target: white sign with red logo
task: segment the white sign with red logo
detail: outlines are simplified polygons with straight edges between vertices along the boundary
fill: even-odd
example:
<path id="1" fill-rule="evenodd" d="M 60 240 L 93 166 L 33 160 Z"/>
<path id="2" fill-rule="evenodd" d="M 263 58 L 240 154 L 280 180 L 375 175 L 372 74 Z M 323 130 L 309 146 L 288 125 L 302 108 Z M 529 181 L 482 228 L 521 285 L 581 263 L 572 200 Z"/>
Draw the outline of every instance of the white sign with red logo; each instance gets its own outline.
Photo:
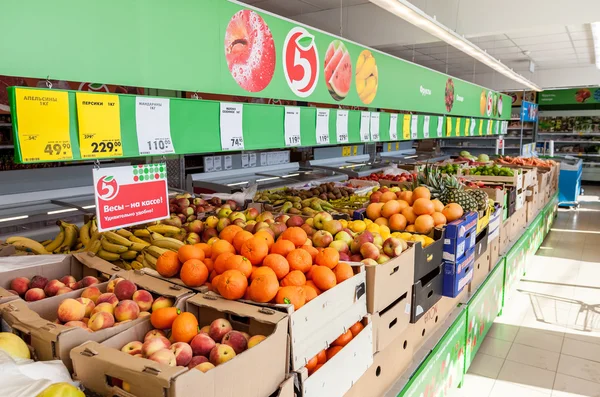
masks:
<path id="1" fill-rule="evenodd" d="M 159 163 L 97 169 L 93 170 L 96 209 L 98 228 L 100 232 L 159 220 L 169 217 L 169 205 L 166 163 Z"/>
<path id="2" fill-rule="evenodd" d="M 294 27 L 288 34 L 285 40 L 283 48 L 283 61 L 282 63 L 287 83 L 294 94 L 300 97 L 305 98 L 312 94 L 316 87 L 319 75 L 319 58 L 314 36 L 302 27 Z"/>

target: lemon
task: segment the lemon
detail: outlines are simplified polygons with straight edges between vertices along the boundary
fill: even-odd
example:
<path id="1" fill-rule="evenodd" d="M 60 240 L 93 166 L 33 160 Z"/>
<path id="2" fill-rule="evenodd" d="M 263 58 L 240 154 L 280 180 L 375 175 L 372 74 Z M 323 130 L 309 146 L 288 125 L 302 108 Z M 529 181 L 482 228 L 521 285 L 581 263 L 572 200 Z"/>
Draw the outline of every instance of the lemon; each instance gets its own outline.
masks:
<path id="1" fill-rule="evenodd" d="M 344 219 L 341 219 L 340 222 L 341 223 L 343 228 L 347 228 L 348 226 L 348 221 Z"/>
<path id="2" fill-rule="evenodd" d="M 4 351 L 14 358 L 26 359 L 30 359 L 30 353 L 29 349 L 27 345 L 21 338 L 14 334 L 9 332 L 0 332 L 0 349 Z"/>
<path id="3" fill-rule="evenodd" d="M 371 232 L 372 233 L 379 233 L 380 235 L 380 227 L 378 224 L 372 223 L 367 226 L 367 231 Z"/>
<path id="4" fill-rule="evenodd" d="M 401 238 L 407 241 L 412 241 L 413 234 L 406 232 L 404 232 L 400 234 Z"/>
<path id="5" fill-rule="evenodd" d="M 365 219 L 364 220 L 364 221 L 367 226 L 373 223 L 374 222 L 367 218 Z"/>
<path id="6" fill-rule="evenodd" d="M 391 237 L 398 238 L 402 239 L 402 233 L 398 232 L 393 232 L 391 235 Z"/>
<path id="7" fill-rule="evenodd" d="M 365 221 L 359 220 L 355 220 L 357 221 L 352 222 L 351 230 L 352 230 L 357 233 L 360 233 L 366 230 L 367 225 Z"/>
<path id="8" fill-rule="evenodd" d="M 384 225 L 380 225 L 379 228 L 382 239 L 385 240 L 390 237 L 391 233 L 391 232 L 388 226 Z"/>
<path id="9" fill-rule="evenodd" d="M 425 244 L 425 237 L 420 235 L 413 235 L 413 240 L 411 241 L 417 242 L 421 242 L 424 246 Z"/>

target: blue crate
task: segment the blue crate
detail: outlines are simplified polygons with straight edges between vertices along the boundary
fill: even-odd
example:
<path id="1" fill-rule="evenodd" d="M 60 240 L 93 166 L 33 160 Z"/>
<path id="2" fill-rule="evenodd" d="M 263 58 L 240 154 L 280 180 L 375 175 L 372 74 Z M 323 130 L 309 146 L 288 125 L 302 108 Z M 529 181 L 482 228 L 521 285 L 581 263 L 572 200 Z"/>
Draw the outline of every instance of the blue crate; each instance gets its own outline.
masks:
<path id="1" fill-rule="evenodd" d="M 462 218 L 454 221 L 446 225 L 445 230 L 444 243 L 443 260 L 451 262 L 456 262 L 460 260 L 464 257 L 465 253 L 475 246 L 476 234 L 476 229 L 478 217 L 477 212 L 469 212 Z"/>
<path id="2" fill-rule="evenodd" d="M 451 297 L 455 297 L 466 287 L 473 277 L 473 269 L 475 261 L 475 248 L 471 248 L 460 261 L 456 262 L 443 261 L 443 296 Z"/>

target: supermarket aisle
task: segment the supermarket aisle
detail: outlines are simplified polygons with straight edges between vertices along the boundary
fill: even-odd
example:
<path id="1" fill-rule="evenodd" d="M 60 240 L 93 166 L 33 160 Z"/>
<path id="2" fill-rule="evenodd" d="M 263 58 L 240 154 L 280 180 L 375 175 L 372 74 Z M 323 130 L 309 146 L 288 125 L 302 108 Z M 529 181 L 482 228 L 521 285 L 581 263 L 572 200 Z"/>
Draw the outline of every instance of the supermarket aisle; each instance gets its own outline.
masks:
<path id="1" fill-rule="evenodd" d="M 550 397 L 600 396 L 600 200 L 600 187 L 587 186 L 579 211 L 559 210 L 558 217 L 532 263 L 527 264 L 527 274 L 521 280 L 500 317 L 495 322 L 480 349 L 467 375 L 463 389 L 457 390 L 453 397 Z"/>

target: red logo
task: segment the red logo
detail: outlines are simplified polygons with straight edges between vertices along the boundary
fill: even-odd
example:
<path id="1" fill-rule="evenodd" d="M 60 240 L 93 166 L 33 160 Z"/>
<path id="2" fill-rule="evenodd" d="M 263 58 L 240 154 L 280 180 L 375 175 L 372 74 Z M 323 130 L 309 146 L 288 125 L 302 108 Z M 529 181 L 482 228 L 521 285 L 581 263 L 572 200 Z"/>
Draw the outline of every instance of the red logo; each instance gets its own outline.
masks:
<path id="1" fill-rule="evenodd" d="M 97 192 L 97 196 L 101 199 L 105 201 L 109 201 L 116 197 L 119 190 L 119 186 L 116 180 L 113 176 L 102 176 L 98 181 L 96 186 Z"/>
<path id="2" fill-rule="evenodd" d="M 289 87 L 298 97 L 307 97 L 312 94 L 317 84 L 319 72 L 319 62 L 317 49 L 314 36 L 309 33 L 303 27 L 294 27 L 288 34 L 284 43 L 283 52 L 283 63 L 284 73 Z"/>

